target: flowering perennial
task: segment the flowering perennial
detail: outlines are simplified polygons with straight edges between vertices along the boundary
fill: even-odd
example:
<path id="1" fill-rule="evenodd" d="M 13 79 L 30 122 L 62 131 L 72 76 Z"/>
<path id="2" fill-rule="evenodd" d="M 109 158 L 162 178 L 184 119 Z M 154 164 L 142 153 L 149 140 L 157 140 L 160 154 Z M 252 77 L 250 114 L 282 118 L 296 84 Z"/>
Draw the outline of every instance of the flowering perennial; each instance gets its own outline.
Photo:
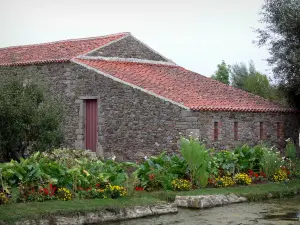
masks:
<path id="1" fill-rule="evenodd" d="M 65 201 L 72 200 L 72 195 L 70 191 L 71 190 L 69 190 L 65 188 L 59 188 L 57 192 L 58 199 Z"/>
<path id="2" fill-rule="evenodd" d="M 282 182 L 286 180 L 287 178 L 288 180 L 288 176 L 286 170 L 281 169 L 277 171 L 273 176 L 273 180 L 276 182 Z"/>
<path id="3" fill-rule="evenodd" d="M 190 181 L 183 179 L 176 179 L 171 182 L 172 186 L 172 189 L 175 191 L 187 191 L 192 189 L 192 183 Z"/>
<path id="4" fill-rule="evenodd" d="M 251 178 L 248 174 L 244 173 L 239 173 L 235 175 L 234 178 L 235 182 L 238 184 L 246 185 L 250 185 L 252 183 L 252 179 Z"/>
<path id="5" fill-rule="evenodd" d="M 8 198 L 6 194 L 4 192 L 0 192 L 0 205 L 5 204 L 9 203 L 8 202 Z"/>
<path id="6" fill-rule="evenodd" d="M 228 176 L 225 176 L 221 177 L 217 177 L 215 180 L 215 186 L 218 187 L 230 187 L 235 185 L 235 183 L 233 179 L 231 178 L 233 177 Z"/>

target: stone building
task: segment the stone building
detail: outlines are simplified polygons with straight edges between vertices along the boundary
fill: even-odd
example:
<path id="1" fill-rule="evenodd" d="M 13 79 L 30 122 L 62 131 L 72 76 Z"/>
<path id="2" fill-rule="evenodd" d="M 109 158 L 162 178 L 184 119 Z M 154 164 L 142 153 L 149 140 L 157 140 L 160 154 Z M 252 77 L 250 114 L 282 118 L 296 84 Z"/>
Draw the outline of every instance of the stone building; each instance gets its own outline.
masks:
<path id="1" fill-rule="evenodd" d="M 209 146 L 220 148 L 229 147 L 247 143 L 252 145 L 262 140 L 280 145 L 288 137 L 293 138 L 298 144 L 299 117 L 295 110 L 282 107 L 262 98 L 224 84 L 178 66 L 172 61 L 152 49 L 128 33 L 122 33 L 111 35 L 84 39 L 68 40 L 49 43 L 5 48 L 0 49 L 0 76 L 7 74 L 16 74 L 30 80 L 33 75 L 49 86 L 54 93 L 60 95 L 67 109 L 67 114 L 64 125 L 66 146 L 90 149 L 106 157 L 114 155 L 121 160 L 133 159 L 156 154 L 163 150 L 176 151 L 180 135 L 191 135 L 207 142 Z"/>

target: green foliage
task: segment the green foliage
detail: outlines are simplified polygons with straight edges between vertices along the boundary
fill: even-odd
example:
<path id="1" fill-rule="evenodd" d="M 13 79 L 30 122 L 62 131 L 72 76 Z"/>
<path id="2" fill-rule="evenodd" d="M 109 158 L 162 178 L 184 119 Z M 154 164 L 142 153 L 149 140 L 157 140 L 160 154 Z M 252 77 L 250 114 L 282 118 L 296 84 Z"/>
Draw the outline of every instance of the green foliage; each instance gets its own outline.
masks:
<path id="1" fill-rule="evenodd" d="M 11 158 L 16 160 L 29 154 L 36 151 L 43 151 L 59 145 L 61 144 L 63 139 L 62 130 L 63 109 L 57 100 L 50 96 L 39 86 L 37 84 L 31 83 L 24 85 L 24 81 L 20 78 L 12 76 L 2 76 L 0 84 L 0 154 L 4 161 L 9 161 Z"/>
<path id="2" fill-rule="evenodd" d="M 268 179 L 270 179 L 276 172 L 280 168 L 281 164 L 280 154 L 273 149 L 264 148 L 264 149 L 263 153 L 261 157 L 260 166 L 265 173 Z"/>
<path id="3" fill-rule="evenodd" d="M 297 158 L 296 151 L 296 147 L 291 139 L 287 139 L 286 142 L 287 142 L 285 150 L 286 154 L 286 157 L 291 160 L 291 161 L 295 163 Z"/>
<path id="4" fill-rule="evenodd" d="M 240 63 L 233 64 L 231 67 L 230 76 L 231 74 L 231 82 L 232 86 L 237 88 L 245 90 L 245 82 L 247 78 L 251 75 L 254 75 L 256 71 L 254 64 L 252 61 L 250 61 L 249 66 L 249 71 L 246 64 L 242 62 Z"/>
<path id="5" fill-rule="evenodd" d="M 258 45 L 267 47 L 271 56 L 268 61 L 273 67 L 273 73 L 279 82 L 279 86 L 282 92 L 288 99 L 289 103 L 297 107 L 300 107 L 300 50 L 299 52 L 300 46 L 300 13 L 299 15 L 300 7 L 300 1 L 294 0 L 266 0 L 262 7 L 261 14 L 261 22 L 264 26 L 262 29 L 257 29 L 258 37 Z"/>
<path id="6" fill-rule="evenodd" d="M 271 93 L 270 93 L 272 90 L 268 79 L 267 76 L 262 74 L 258 72 L 256 72 L 256 73 L 247 77 L 244 82 L 244 90 L 245 90 L 256 95 L 266 98 L 270 98 L 271 97 Z"/>
<path id="7" fill-rule="evenodd" d="M 190 140 L 183 138 L 180 139 L 181 152 L 189 167 L 190 172 L 191 182 L 197 186 L 205 187 L 207 185 L 208 181 L 209 173 L 208 171 L 210 159 L 209 150 L 207 150 L 204 144 L 200 144 L 199 141 L 195 140 L 191 138 Z"/>
<path id="8" fill-rule="evenodd" d="M 79 149 L 61 148 L 57 148 L 59 149 L 52 149 L 41 153 L 41 158 L 46 158 L 50 160 L 55 161 L 59 163 L 62 163 L 68 166 L 71 166 L 77 163 L 75 159 L 83 159 L 83 158 L 89 161 L 96 161 L 102 159 L 96 155 L 97 154 L 89 150 Z"/>
<path id="9" fill-rule="evenodd" d="M 251 93 L 262 97 L 268 99 L 283 103 L 284 103 L 284 99 L 281 97 L 277 87 L 270 84 L 270 82 L 269 78 L 265 75 L 257 71 L 253 62 L 254 61 L 250 61 L 249 63 L 249 67 L 244 63 L 243 62 L 232 65 L 230 70 L 231 74 L 231 80 L 232 86 L 246 91 Z"/>
<path id="10" fill-rule="evenodd" d="M 216 168 L 218 169 L 222 169 L 224 174 L 226 175 L 230 175 L 235 173 L 236 165 L 238 161 L 238 157 L 237 156 L 234 152 L 226 150 L 224 150 L 214 154 L 213 159 L 213 160 L 216 164 Z M 219 172 L 219 170 L 217 171 L 215 171 L 214 175 L 217 176 Z"/>
<path id="11" fill-rule="evenodd" d="M 18 187 L 20 195 L 19 200 L 22 201 L 44 201 L 52 198 L 52 196 L 45 195 L 45 184 L 50 184 L 55 186 L 72 190 L 72 193 L 77 193 L 80 189 L 88 190 L 94 187 L 110 184 L 114 187 L 124 185 L 128 179 L 127 170 L 136 167 L 135 163 L 125 162 L 119 163 L 112 160 L 101 161 L 96 159 L 89 153 L 76 153 L 77 157 L 67 159 L 63 156 L 74 154 L 71 150 L 71 154 L 67 154 L 65 149 L 61 150 L 58 149 L 50 153 L 46 152 L 42 154 L 38 152 L 28 158 L 24 159 L 21 158 L 20 162 L 12 160 L 12 162 L 0 164 L 0 168 L 3 179 L 0 186 L 10 185 L 12 187 Z M 58 152 L 62 153 L 62 158 L 56 158 L 54 153 Z M 39 191 L 42 187 L 42 192 Z"/>
<path id="12" fill-rule="evenodd" d="M 218 69 L 217 70 L 213 76 L 211 78 L 219 81 L 225 84 L 228 84 L 229 86 L 230 81 L 229 83 L 230 66 L 226 64 L 224 60 L 223 59 L 222 63 L 217 65 Z"/>
<path id="13" fill-rule="evenodd" d="M 135 173 L 136 173 L 141 182 L 141 186 L 149 190 L 154 190 L 162 188 L 166 190 L 171 190 L 172 186 L 171 182 L 177 178 L 185 178 L 187 175 L 187 164 L 185 160 L 177 155 L 169 156 L 164 152 L 158 156 L 147 159 L 141 164 Z"/>

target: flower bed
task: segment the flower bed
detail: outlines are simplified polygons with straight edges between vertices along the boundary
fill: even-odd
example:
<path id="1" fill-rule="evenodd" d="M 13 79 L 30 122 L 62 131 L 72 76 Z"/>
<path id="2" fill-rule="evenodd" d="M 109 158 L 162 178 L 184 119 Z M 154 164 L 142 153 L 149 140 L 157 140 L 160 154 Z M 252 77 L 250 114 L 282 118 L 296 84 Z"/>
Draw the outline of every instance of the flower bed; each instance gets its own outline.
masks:
<path id="1" fill-rule="evenodd" d="M 253 185 L 270 182 L 281 182 L 288 183 L 290 179 L 299 178 L 300 172 L 299 163 L 294 155 L 294 148 L 290 141 L 287 142 L 288 155 L 282 158 L 275 148 L 270 148 L 264 145 L 259 145 L 252 147 L 245 145 L 232 150 L 225 150 L 216 152 L 212 149 L 208 149 L 196 140 L 181 138 L 181 155 L 174 154 L 170 156 L 164 153 L 158 156 L 146 158 L 141 163 L 115 162 L 114 158 L 105 161 L 101 160 L 91 152 L 78 150 L 59 149 L 44 153 L 37 153 L 26 159 L 21 159 L 20 162 L 12 161 L 8 163 L 0 164 L 0 204 L 6 204 L 10 202 L 26 202 L 35 201 L 40 202 L 53 199 L 68 201 L 75 199 L 92 199 L 121 198 L 136 192 L 160 190 L 187 191 L 208 186 L 217 188 L 247 185 Z M 18 188 L 18 192 L 15 196 L 11 196 L 10 188 Z M 135 171 L 130 174 L 126 171 Z"/>

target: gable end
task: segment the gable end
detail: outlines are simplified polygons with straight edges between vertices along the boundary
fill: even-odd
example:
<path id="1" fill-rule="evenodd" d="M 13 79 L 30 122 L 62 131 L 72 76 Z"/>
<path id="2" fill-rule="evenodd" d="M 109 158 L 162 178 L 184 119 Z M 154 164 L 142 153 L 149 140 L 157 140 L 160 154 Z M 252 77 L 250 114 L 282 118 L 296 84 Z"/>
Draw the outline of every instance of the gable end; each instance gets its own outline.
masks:
<path id="1" fill-rule="evenodd" d="M 126 36 L 126 37 L 104 47 L 98 49 L 87 54 L 87 56 L 94 56 L 109 57 L 128 58 L 132 58 L 150 60 L 167 62 L 167 60 L 159 54 L 154 51 L 142 43 L 131 36 Z"/>

